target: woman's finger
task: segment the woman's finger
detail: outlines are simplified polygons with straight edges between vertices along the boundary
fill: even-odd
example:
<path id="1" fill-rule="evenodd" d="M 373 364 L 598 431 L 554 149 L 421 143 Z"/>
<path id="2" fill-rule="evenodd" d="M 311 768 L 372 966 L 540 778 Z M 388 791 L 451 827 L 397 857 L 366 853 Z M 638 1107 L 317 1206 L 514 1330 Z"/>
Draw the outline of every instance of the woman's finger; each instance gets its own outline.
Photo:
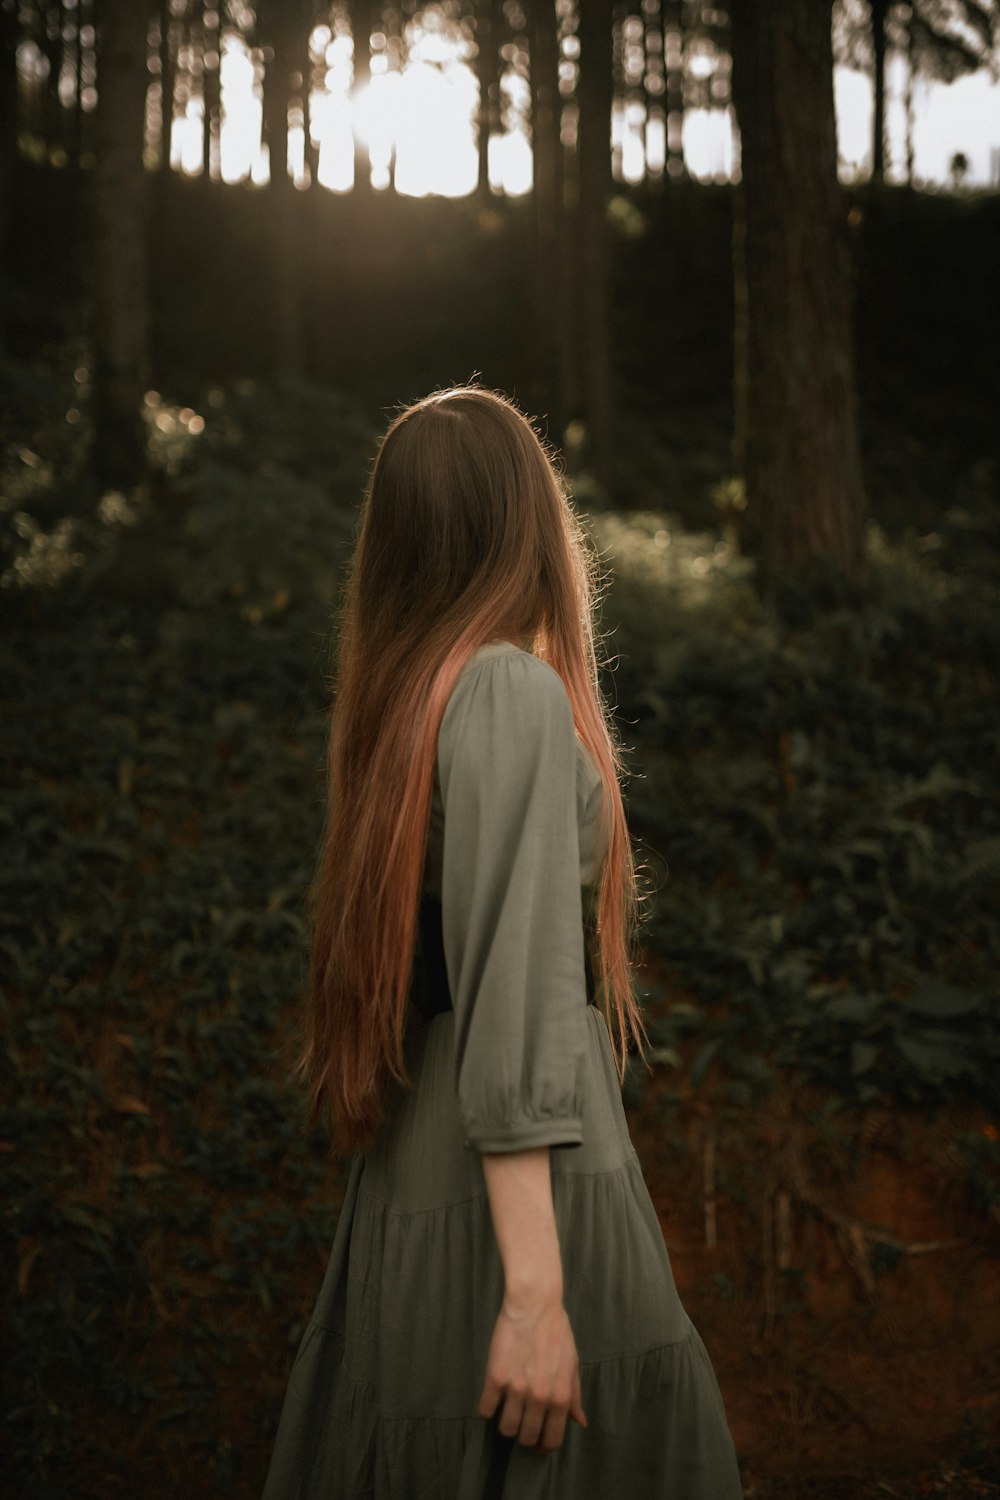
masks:
<path id="1" fill-rule="evenodd" d="M 487 1370 L 478 1407 L 478 1411 L 481 1416 L 488 1419 L 492 1416 L 498 1404 L 502 1389 Z"/>
<path id="2" fill-rule="evenodd" d="M 523 1400 L 507 1389 L 498 1425 L 502 1435 L 509 1437 L 516 1437 L 520 1427 L 525 1405 Z"/>
<path id="3" fill-rule="evenodd" d="M 567 1412 L 565 1408 L 556 1406 L 548 1408 L 539 1441 L 535 1449 L 539 1454 L 546 1454 L 559 1448 L 563 1442 L 567 1417 Z"/>
<path id="4" fill-rule="evenodd" d="M 569 1415 L 580 1425 L 586 1427 L 588 1422 L 582 1407 L 582 1391 L 578 1367 L 574 1375 Z"/>
<path id="5" fill-rule="evenodd" d="M 547 1409 L 545 1403 L 535 1400 L 529 1400 L 525 1405 L 518 1432 L 518 1439 L 524 1446 L 533 1447 L 539 1440 L 546 1417 Z"/>

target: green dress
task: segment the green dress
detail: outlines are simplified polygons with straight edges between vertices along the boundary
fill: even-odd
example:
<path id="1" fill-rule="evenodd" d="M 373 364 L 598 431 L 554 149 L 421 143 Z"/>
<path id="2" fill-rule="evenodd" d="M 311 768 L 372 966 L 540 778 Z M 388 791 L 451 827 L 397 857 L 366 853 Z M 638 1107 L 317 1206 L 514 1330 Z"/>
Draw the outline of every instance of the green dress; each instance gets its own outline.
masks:
<path id="1" fill-rule="evenodd" d="M 595 765 L 576 736 L 565 685 L 549 665 L 506 641 L 478 649 L 458 679 L 441 725 L 424 882 L 426 898 L 439 901 L 447 986 L 437 1015 L 411 1007 L 406 1049 L 413 1087 L 401 1092 L 372 1150 L 355 1154 L 325 1278 L 291 1372 L 262 1500 L 742 1500 L 742 1487 L 719 1387 L 704 1344 L 680 1303 L 660 1228 L 627 1127 L 609 1034 L 602 1012 L 587 1000 L 583 915 L 604 853 L 599 826 L 601 785 Z M 569 1419 L 560 1449 L 536 1456 L 476 1412 L 504 1280 L 479 1153 L 523 1150 L 549 1144 L 555 1213 L 564 1271 L 564 1299 L 579 1353 L 585 1429 Z"/>

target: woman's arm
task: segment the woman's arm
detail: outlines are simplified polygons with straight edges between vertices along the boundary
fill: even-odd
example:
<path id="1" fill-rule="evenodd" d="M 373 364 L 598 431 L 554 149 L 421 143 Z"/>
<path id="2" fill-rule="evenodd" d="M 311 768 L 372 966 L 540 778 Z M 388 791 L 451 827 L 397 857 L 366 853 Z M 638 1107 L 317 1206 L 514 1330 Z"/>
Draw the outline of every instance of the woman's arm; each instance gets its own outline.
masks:
<path id="1" fill-rule="evenodd" d="M 504 1153 L 483 1153 L 481 1158 L 505 1280 L 504 1297 L 491 1342 L 479 1412 L 489 1418 L 502 1402 L 499 1431 L 544 1454 L 561 1446 L 568 1415 L 584 1427 L 577 1348 L 563 1303 L 563 1276 L 552 1194 L 548 1146 Z"/>

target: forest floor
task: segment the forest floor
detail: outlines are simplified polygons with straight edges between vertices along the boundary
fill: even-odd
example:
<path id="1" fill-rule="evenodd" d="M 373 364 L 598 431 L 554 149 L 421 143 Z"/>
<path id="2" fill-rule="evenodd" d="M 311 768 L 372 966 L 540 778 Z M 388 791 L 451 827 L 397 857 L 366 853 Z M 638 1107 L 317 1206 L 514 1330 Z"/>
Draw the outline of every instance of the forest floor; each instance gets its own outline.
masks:
<path id="1" fill-rule="evenodd" d="M 764 1104 L 728 1111 L 723 1129 L 706 1093 L 687 1090 L 682 1081 L 680 1105 L 670 1098 L 671 1127 L 664 1129 L 654 1087 L 629 1122 L 661 1223 L 679 1292 L 714 1361 L 739 1457 L 747 1500 L 852 1500 L 856 1497 L 1000 1495 L 996 1353 L 1000 1343 L 1000 1238 L 996 1226 L 963 1201 L 961 1168 L 949 1158 L 949 1142 L 959 1130 L 995 1135 L 994 1117 L 984 1109 L 955 1107 L 935 1122 L 877 1105 L 850 1112 L 834 1138 L 818 1129 L 823 1094 L 779 1084 Z"/>
<path id="2" fill-rule="evenodd" d="M 301 982 L 301 902 L 315 843 L 325 726 L 325 605 L 351 537 L 366 432 L 339 397 L 300 387 L 256 390 L 250 381 L 202 403 L 208 422 L 196 441 L 180 401 L 148 413 L 160 481 L 152 504 L 120 495 L 83 505 L 59 389 L 50 420 L 9 444 L 4 539 L 15 559 L 3 599 L 3 825 L 10 856 L 0 946 L 15 972 L 0 994 L 0 1055 L 11 1084 L 0 1112 L 8 1338 L 2 1375 L 18 1500 L 258 1496 L 291 1361 L 325 1266 L 344 1182 L 318 1134 L 306 1135 L 286 1072 Z M 682 1298 L 718 1373 L 749 1500 L 909 1500 L 1000 1495 L 1000 1124 L 995 1105 L 998 803 L 982 754 L 997 726 L 994 675 L 1000 554 L 987 472 L 970 460 L 963 491 L 928 531 L 928 509 L 896 551 L 874 536 L 883 591 L 862 608 L 782 621 L 755 604 L 719 532 L 688 530 L 668 513 L 597 516 L 614 547 L 623 705 L 643 757 L 635 826 L 672 856 L 670 899 L 659 902 L 640 977 L 658 1033 L 654 1070 L 625 1087 L 628 1118 Z"/>

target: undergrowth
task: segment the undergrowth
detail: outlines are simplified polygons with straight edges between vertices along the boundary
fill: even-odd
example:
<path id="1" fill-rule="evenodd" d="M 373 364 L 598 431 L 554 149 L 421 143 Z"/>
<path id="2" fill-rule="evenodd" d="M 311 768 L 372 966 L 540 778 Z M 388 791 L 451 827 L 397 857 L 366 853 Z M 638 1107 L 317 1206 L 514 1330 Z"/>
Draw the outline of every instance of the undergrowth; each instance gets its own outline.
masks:
<path id="1" fill-rule="evenodd" d="M 129 1423 L 139 1450 L 197 1457 L 207 1484 L 227 1488 L 247 1455 L 267 1453 L 285 1373 L 331 1241 L 342 1177 L 288 1081 L 305 955 L 303 905 L 322 820 L 331 613 L 382 415 L 356 411 L 344 398 L 292 380 L 203 391 L 190 408 L 152 397 L 147 412 L 154 479 L 128 496 L 87 488 L 87 350 L 78 348 L 69 377 L 60 361 L 5 369 L 3 501 L 0 505 L 4 787 L 0 914 L 4 1304 L 4 1446 L 26 1494 L 83 1494 L 71 1468 L 103 1442 L 98 1412 Z M 752 1104 L 781 1071 L 824 1086 L 849 1105 L 879 1098 L 927 1110 L 956 1097 L 990 1102 L 1000 1057 L 993 1014 L 1000 941 L 996 680 L 1000 627 L 996 532 L 946 513 L 934 535 L 868 533 L 873 583 L 863 598 L 761 597 L 726 532 L 689 533 L 666 511 L 594 513 L 589 523 L 615 574 L 603 617 L 614 668 L 605 675 L 630 757 L 629 814 L 646 865 L 645 986 L 656 1068 L 680 1075 L 682 1041 L 700 1039 L 687 1080 L 728 1109 Z M 999 1201 L 996 1140 L 958 1140 L 972 1197 L 987 1210 Z M 263 1367 L 271 1381 L 247 1380 L 236 1426 L 219 1428 L 224 1390 Z M 625 1098 L 639 1106 L 647 1074 L 635 1064 Z"/>

